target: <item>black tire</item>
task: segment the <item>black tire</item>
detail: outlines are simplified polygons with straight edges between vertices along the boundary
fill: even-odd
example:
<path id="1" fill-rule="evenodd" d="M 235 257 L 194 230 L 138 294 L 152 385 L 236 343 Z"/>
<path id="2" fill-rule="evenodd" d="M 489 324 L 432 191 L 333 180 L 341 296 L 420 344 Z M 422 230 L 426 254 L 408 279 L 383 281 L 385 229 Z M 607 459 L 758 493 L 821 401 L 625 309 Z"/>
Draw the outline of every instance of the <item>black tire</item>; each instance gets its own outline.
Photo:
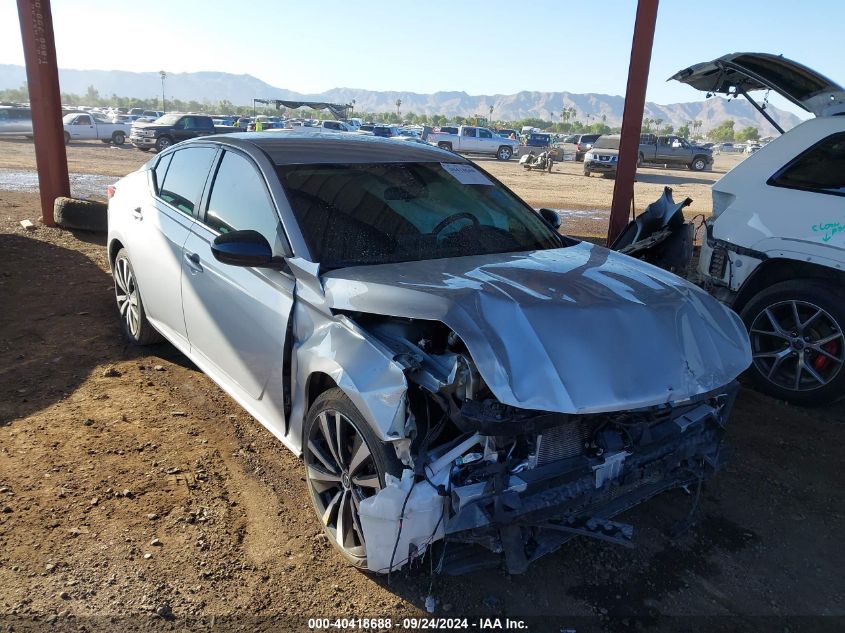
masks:
<path id="1" fill-rule="evenodd" d="M 112 135 L 111 142 L 115 145 L 122 145 L 125 143 L 126 137 L 123 132 L 116 132 Z"/>
<path id="2" fill-rule="evenodd" d="M 148 320 L 132 266 L 127 253 L 125 249 L 119 249 L 112 266 L 112 273 L 115 284 L 115 294 L 124 334 L 132 343 L 142 346 L 153 344 L 163 341 L 163 337 L 155 330 Z M 133 309 L 137 311 L 134 318 L 130 318 L 130 312 Z M 121 297 L 126 297 L 126 301 L 122 301 Z"/>
<path id="3" fill-rule="evenodd" d="M 96 232 L 107 232 L 107 204 L 100 202 L 63 197 L 57 197 L 54 203 L 54 211 L 53 215 L 55 223 L 62 228 L 69 229 Z"/>
<path id="4" fill-rule="evenodd" d="M 642 167 L 644 162 L 644 155 L 641 153 L 639 153 L 638 156 L 637 165 L 635 166 L 639 167 Z"/>
<path id="5" fill-rule="evenodd" d="M 437 146 L 438 148 L 450 151 L 452 150 L 452 146 L 450 143 L 444 142 L 439 142 Z"/>
<path id="6" fill-rule="evenodd" d="M 705 158 L 701 156 L 696 156 L 689 165 L 689 168 L 694 171 L 704 171 L 707 166 L 707 162 Z"/>
<path id="7" fill-rule="evenodd" d="M 755 295 L 742 309 L 741 316 L 749 332 L 754 359 L 747 373 L 759 390 L 772 396 L 798 405 L 813 406 L 828 404 L 845 395 L 845 299 L 830 288 L 833 283 L 810 279 L 799 279 L 777 283 Z M 820 347 L 825 353 L 816 352 Z"/>
<path id="8" fill-rule="evenodd" d="M 510 147 L 506 146 L 502 146 L 497 150 L 496 157 L 498 160 L 507 161 L 512 157 L 513 153 Z"/>
<path id="9" fill-rule="evenodd" d="M 357 495 L 371 496 L 384 486 L 386 474 L 401 476 L 402 466 L 391 446 L 379 440 L 346 394 L 338 387 L 326 391 L 317 398 L 309 409 L 303 429 L 303 459 L 306 470 L 306 485 L 319 521 L 332 546 L 351 565 L 360 569 L 367 569 L 366 548 L 357 518 L 357 504 L 360 499 Z M 339 452 L 342 461 L 345 453 L 351 457 L 359 437 L 371 454 L 356 469 L 347 474 L 341 463 L 341 482 L 330 483 L 316 478 L 323 474 L 331 476 L 328 466 L 337 465 L 332 452 L 338 441 L 329 446 L 325 440 L 326 436 L 321 427 L 324 414 L 329 437 L 336 436 L 337 424 L 347 431 L 340 434 L 342 447 Z M 331 528 L 332 516 L 337 524 L 340 510 L 348 513 L 352 539 L 346 538 L 347 546 L 340 546 L 337 537 L 337 525 Z M 335 488 L 341 495 L 338 514 L 328 513 L 328 524 L 323 521 L 325 511 L 336 493 Z M 355 482 L 367 480 L 374 484 L 377 477 L 379 488 L 357 486 Z M 358 439 L 350 432 L 349 425 L 357 432 Z M 361 543 L 355 546 L 356 538 Z"/>
<path id="10" fill-rule="evenodd" d="M 173 140 L 168 136 L 162 136 L 157 140 L 155 145 L 156 149 L 160 152 L 168 148 L 173 144 Z"/>
<path id="11" fill-rule="evenodd" d="M 66 133 L 65 131 L 64 136 L 65 145 L 69 145 L 71 138 L 70 134 L 67 131 Z"/>
<path id="12" fill-rule="evenodd" d="M 584 169 L 584 176 L 589 177 L 591 176 L 591 174 L 590 170 L 586 169 Z"/>

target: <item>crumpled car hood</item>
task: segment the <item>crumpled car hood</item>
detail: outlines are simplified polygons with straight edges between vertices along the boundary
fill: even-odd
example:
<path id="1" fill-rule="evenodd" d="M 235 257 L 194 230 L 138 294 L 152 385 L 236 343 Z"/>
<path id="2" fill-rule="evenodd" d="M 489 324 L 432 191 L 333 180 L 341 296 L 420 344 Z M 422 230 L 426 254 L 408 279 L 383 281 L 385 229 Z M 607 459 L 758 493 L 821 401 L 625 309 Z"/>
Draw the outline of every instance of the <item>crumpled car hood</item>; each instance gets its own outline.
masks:
<path id="1" fill-rule="evenodd" d="M 521 253 L 487 255 L 339 269 L 322 276 L 327 305 L 334 309 L 440 321 L 461 336 L 487 385 L 501 402 L 517 407 L 565 413 L 586 413 L 632 409 L 685 399 L 724 386 L 752 362 L 748 337 L 739 317 L 700 289 L 674 275 L 634 259 L 585 242 L 565 248 Z"/>

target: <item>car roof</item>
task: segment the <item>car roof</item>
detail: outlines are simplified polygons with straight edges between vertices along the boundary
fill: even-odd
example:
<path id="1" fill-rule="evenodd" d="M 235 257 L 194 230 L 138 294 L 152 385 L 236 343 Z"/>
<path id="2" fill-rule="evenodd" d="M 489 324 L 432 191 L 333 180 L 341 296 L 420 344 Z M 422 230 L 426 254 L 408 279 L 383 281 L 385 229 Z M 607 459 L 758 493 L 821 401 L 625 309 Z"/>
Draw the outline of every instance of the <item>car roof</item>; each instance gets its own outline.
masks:
<path id="1" fill-rule="evenodd" d="M 246 149 L 253 147 L 260 149 L 275 165 L 298 164 L 339 164 L 393 162 L 468 162 L 463 158 L 453 153 L 425 144 L 397 143 L 389 139 L 362 135 L 340 135 L 335 133 L 305 132 L 293 130 L 279 130 L 263 132 L 226 134 L 193 139 L 197 142 L 212 142 Z"/>

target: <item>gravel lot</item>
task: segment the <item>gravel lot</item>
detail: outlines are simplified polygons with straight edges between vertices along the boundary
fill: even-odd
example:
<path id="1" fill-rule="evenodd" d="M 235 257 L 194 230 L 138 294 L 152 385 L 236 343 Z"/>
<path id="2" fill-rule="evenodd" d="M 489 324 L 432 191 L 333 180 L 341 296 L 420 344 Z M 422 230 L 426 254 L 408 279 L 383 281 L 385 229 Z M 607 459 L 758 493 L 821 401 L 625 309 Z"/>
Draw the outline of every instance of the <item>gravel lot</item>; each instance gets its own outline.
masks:
<path id="1" fill-rule="evenodd" d="M 426 569 L 394 576 L 390 582 L 345 568 L 323 537 L 306 492 L 300 462 L 170 345 L 130 348 L 121 340 L 102 238 L 41 227 L 27 233 L 18 222 L 39 217 L 37 193 L 0 190 L 0 630 L 306 630 L 308 617 L 421 617 L 429 592 L 437 601 L 437 617 L 467 616 L 471 626 L 481 617 L 528 618 L 531 630 L 686 631 L 845 631 L 843 448 L 845 420 L 841 405 L 812 410 L 791 407 L 744 388 L 727 433 L 735 453 L 728 468 L 704 488 L 694 528 L 679 536 L 670 536 L 670 526 L 690 510 L 692 499 L 680 492 L 657 498 L 621 518 L 637 525 L 635 550 L 579 539 L 536 564 L 523 576 L 489 573 L 431 579 Z M 580 164 L 559 164 L 551 175 L 523 172 L 516 164 L 482 160 L 481 164 L 534 205 L 576 210 L 607 209 L 613 181 L 580 176 Z M 714 173 L 644 169 L 638 178 L 637 201 L 657 198 L 664 183 L 695 199 L 693 212 L 709 212 L 708 186 L 736 157 L 719 157 Z M 68 148 L 71 172 L 120 176 L 151 156 L 133 149 L 78 143 Z M 0 140 L 0 170 L 34 170 L 32 143 Z M 592 219 L 566 232 L 600 235 L 607 225 Z"/>

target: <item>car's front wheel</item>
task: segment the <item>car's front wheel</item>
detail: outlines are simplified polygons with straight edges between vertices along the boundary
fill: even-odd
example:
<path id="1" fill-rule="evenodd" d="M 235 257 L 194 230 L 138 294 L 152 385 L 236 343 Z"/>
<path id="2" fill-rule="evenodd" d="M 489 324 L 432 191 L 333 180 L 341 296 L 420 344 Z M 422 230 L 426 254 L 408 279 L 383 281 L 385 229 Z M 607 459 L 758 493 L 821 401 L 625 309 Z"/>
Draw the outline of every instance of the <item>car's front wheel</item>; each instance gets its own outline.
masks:
<path id="1" fill-rule="evenodd" d="M 498 160 L 508 161 L 512 157 L 513 153 L 510 147 L 503 146 L 499 148 L 499 149 L 496 155 Z"/>
<path id="2" fill-rule="evenodd" d="M 134 343 L 138 345 L 146 345 L 159 342 L 163 339 L 148 321 L 135 274 L 127 253 L 125 249 L 121 249 L 117 254 L 112 267 L 117 305 L 121 316 L 123 329 L 127 337 Z"/>
<path id="3" fill-rule="evenodd" d="M 171 138 L 167 136 L 162 136 L 157 140 L 156 145 L 156 149 L 160 152 L 170 147 L 173 143 Z"/>
<path id="4" fill-rule="evenodd" d="M 696 157 L 689 165 L 690 169 L 694 171 L 703 171 L 707 168 L 707 163 L 705 159 L 700 157 Z"/>
<path id="5" fill-rule="evenodd" d="M 330 542 L 349 563 L 358 568 L 367 568 L 367 549 L 359 514 L 360 502 L 376 494 L 384 486 L 385 474 L 400 475 L 402 467 L 392 447 L 380 441 L 371 430 L 361 414 L 341 388 L 333 388 L 320 395 L 311 407 L 305 420 L 303 450 L 307 485 L 317 515 Z M 378 543 L 386 548 L 392 544 Z"/>
<path id="6" fill-rule="evenodd" d="M 816 280 L 790 280 L 773 285 L 752 298 L 742 310 L 742 318 L 749 331 L 753 361 L 748 373 L 758 388 L 769 395 L 798 404 L 811 406 L 830 403 L 845 394 L 845 334 L 845 299 L 834 294 L 829 287 Z"/>

